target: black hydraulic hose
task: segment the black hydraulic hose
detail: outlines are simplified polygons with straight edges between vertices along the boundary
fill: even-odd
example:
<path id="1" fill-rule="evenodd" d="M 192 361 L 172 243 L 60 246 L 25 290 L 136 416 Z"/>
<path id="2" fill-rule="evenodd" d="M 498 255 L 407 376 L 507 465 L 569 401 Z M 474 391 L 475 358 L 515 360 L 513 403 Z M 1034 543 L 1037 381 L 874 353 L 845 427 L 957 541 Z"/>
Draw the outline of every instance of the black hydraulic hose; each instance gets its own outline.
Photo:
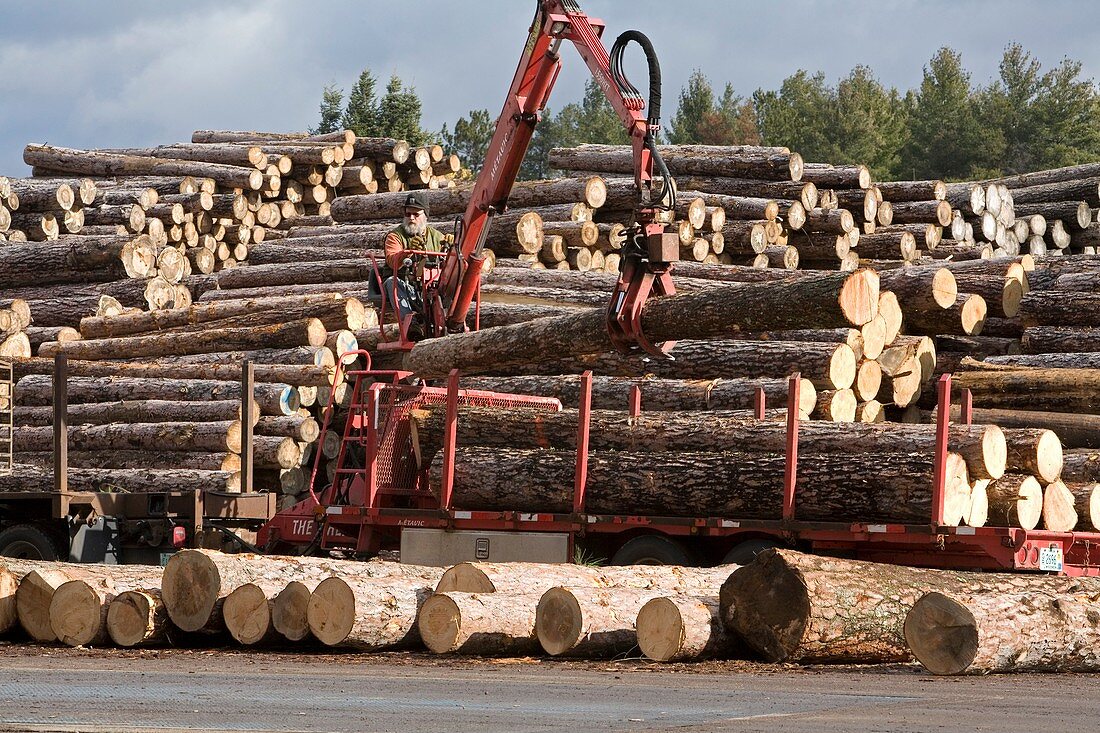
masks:
<path id="1" fill-rule="evenodd" d="M 624 92 L 630 90 L 637 94 L 637 90 L 627 81 L 621 70 L 621 61 L 624 48 L 631 41 L 638 43 L 645 53 L 648 65 L 650 86 L 648 103 L 650 124 L 659 125 L 661 106 L 661 75 L 659 63 L 654 47 L 648 37 L 636 30 L 630 30 L 621 34 L 614 43 L 610 55 L 612 72 L 620 86 L 620 90 Z"/>
<path id="2" fill-rule="evenodd" d="M 649 91 L 647 124 L 648 128 L 644 141 L 645 147 L 650 150 L 655 167 L 662 177 L 662 191 L 660 200 L 663 207 L 672 210 L 676 205 L 676 196 L 670 173 L 658 150 L 654 132 L 659 129 L 662 97 L 660 65 L 653 45 L 646 35 L 636 30 L 630 30 L 621 34 L 615 41 L 609 54 L 611 74 L 621 94 L 626 98 L 640 99 L 640 93 L 627 79 L 622 69 L 622 61 L 625 48 L 631 41 L 638 43 L 642 48 L 647 60 L 649 76 Z"/>

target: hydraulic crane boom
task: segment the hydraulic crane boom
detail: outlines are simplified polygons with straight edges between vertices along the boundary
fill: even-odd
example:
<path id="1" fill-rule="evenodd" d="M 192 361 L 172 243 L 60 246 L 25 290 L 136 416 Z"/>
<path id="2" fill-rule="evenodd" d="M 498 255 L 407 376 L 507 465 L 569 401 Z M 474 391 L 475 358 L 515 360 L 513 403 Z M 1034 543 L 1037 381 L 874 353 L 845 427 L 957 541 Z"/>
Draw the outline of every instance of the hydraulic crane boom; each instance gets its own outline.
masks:
<path id="1" fill-rule="evenodd" d="M 482 250 L 493 215 L 504 211 L 524 156 L 562 65 L 558 51 L 562 40 L 573 43 L 630 135 L 634 153 L 634 174 L 639 193 L 639 206 L 635 213 L 635 229 L 622 253 L 622 272 L 608 311 L 608 326 L 615 344 L 624 350 L 638 346 L 654 353 L 664 353 L 646 341 L 640 330 L 640 309 L 649 293 L 665 294 L 675 292 L 669 275 L 670 263 L 679 257 L 675 236 L 664 231 L 675 204 L 674 185 L 657 151 L 656 136 L 660 123 L 660 70 L 650 41 L 638 31 L 627 31 L 616 40 L 609 55 L 600 38 L 605 24 L 584 14 L 574 0 L 540 0 L 523 53 L 456 238 L 456 256 L 447 257 L 439 282 L 439 294 L 443 303 L 445 324 L 432 324 L 437 333 L 462 331 L 477 288 L 483 263 Z M 649 117 L 642 113 L 646 104 L 640 93 L 627 81 L 621 70 L 622 51 L 631 40 L 642 46 L 649 63 L 650 82 Z M 662 178 L 658 199 L 652 199 L 655 167 Z"/>

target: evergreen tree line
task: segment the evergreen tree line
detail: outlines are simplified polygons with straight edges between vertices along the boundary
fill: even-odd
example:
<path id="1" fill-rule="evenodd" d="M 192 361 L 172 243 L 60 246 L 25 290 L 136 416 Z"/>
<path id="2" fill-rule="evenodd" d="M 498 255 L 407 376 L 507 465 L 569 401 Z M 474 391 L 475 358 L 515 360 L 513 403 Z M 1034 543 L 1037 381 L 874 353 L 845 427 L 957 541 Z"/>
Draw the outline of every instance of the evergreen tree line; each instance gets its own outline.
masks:
<path id="1" fill-rule="evenodd" d="M 1100 160 L 1100 91 L 1093 79 L 1081 78 L 1082 63 L 1066 58 L 1048 71 L 1017 43 L 1006 47 L 997 78 L 986 86 L 974 85 L 957 51 L 943 47 L 928 61 L 920 87 L 903 92 L 883 86 L 867 66 L 858 66 L 832 86 L 822 74 L 800 70 L 783 81 L 777 90 L 758 89 L 746 99 L 727 83 L 719 94 L 701 69 L 693 72 L 679 96 L 678 105 L 663 134 L 664 142 L 680 144 L 785 146 L 802 154 L 807 161 L 867 164 L 878 180 L 928 179 L 965 180 L 994 177 Z M 318 133 L 347 127 L 362 135 L 400 137 L 416 145 L 435 140 L 457 154 L 476 171 L 484 159 L 496 118 L 487 109 L 475 110 L 434 134 L 420 129 L 420 98 L 393 75 L 383 98 L 375 100 L 373 76 L 365 70 L 343 106 L 343 92 L 328 86 L 324 91 Z M 545 160 L 549 149 L 586 143 L 627 144 L 624 128 L 598 86 L 590 80 L 581 101 L 565 105 L 554 113 L 547 109 L 536 131 L 520 175 L 526 179 L 552 176 Z"/>

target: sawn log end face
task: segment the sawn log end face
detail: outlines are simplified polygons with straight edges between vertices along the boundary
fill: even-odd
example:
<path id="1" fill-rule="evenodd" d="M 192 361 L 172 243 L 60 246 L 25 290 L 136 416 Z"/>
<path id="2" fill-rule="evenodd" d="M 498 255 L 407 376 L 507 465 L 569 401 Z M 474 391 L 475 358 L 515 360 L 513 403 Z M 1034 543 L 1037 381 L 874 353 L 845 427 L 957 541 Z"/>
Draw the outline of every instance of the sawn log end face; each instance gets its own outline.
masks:
<path id="1" fill-rule="evenodd" d="M 145 640 L 148 630 L 153 627 L 156 610 L 155 605 L 147 594 L 133 591 L 125 591 L 117 596 L 110 604 L 107 617 L 107 624 L 111 639 L 117 646 L 132 647 Z"/>
<path id="2" fill-rule="evenodd" d="M 60 642 L 69 646 L 86 646 L 96 639 L 101 628 L 102 618 L 102 599 L 82 580 L 72 580 L 59 586 L 51 599 L 49 615 L 51 627 Z"/>
<path id="3" fill-rule="evenodd" d="M 472 563 L 464 562 L 447 569 L 441 578 L 435 589 L 435 593 L 454 592 L 477 593 L 495 593 L 497 589 L 485 572 Z"/>
<path id="4" fill-rule="evenodd" d="M 574 596 L 566 588 L 557 587 L 549 589 L 540 599 L 536 613 L 536 631 L 540 645 L 549 654 L 553 656 L 564 654 L 574 647 L 582 635 L 583 614 L 579 604 Z"/>
<path id="5" fill-rule="evenodd" d="M 768 662 L 781 662 L 787 659 L 799 645 L 806 631 L 810 614 L 810 601 L 805 581 L 800 571 L 786 562 L 782 555 L 775 550 L 765 550 L 758 555 L 752 564 L 744 566 L 733 572 L 722 586 L 720 593 L 720 613 L 727 628 L 732 628 L 756 651 Z"/>
<path id="6" fill-rule="evenodd" d="M 431 651 L 438 654 L 455 652 L 462 623 L 461 611 L 457 603 L 446 595 L 439 594 L 437 590 L 437 594 L 432 596 L 425 601 L 419 613 L 417 626 L 422 640 Z"/>
<path id="7" fill-rule="evenodd" d="M 351 632 L 355 618 L 355 596 L 347 582 L 337 577 L 329 577 L 318 584 L 310 598 L 307 613 L 309 627 L 314 636 L 323 643 L 330 646 L 339 644 L 345 640 Z"/>
<path id="8" fill-rule="evenodd" d="M 966 670 L 974 660 L 978 646 L 978 630 L 974 617 L 966 607 L 938 592 L 930 592 L 920 598 L 907 615 L 904 624 L 904 634 L 907 645 L 921 664 L 934 674 L 949 675 L 959 674 Z"/>
<path id="9" fill-rule="evenodd" d="M 184 550 L 174 554 L 166 565 L 162 582 L 162 597 L 172 622 L 182 630 L 190 632 L 198 631 L 206 625 L 213 612 L 221 585 L 221 576 L 216 564 L 201 551 Z"/>

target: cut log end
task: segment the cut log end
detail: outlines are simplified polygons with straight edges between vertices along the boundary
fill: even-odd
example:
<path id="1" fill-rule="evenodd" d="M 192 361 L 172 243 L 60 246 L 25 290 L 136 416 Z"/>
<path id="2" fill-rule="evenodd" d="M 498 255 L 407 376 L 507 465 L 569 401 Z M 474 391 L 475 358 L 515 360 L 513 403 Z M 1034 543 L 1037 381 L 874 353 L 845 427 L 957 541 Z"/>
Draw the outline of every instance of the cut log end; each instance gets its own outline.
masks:
<path id="1" fill-rule="evenodd" d="M 539 642 L 545 651 L 552 656 L 564 654 L 576 645 L 582 634 L 583 614 L 579 604 L 573 594 L 567 588 L 555 587 L 545 592 L 539 601 L 536 614 L 536 631 Z"/>
<path id="2" fill-rule="evenodd" d="M 63 584 L 56 589 L 51 600 L 49 613 L 51 626 L 59 642 L 70 646 L 85 646 L 97 640 L 102 633 L 102 599 L 84 580 L 73 580 Z"/>
<path id="3" fill-rule="evenodd" d="M 182 630 L 192 632 L 201 630 L 209 621 L 218 597 L 221 581 L 220 573 L 215 563 L 201 552 L 184 550 L 173 554 L 166 566 L 162 582 L 162 596 L 172 622 Z"/>
<path id="4" fill-rule="evenodd" d="M 839 301 L 842 311 L 847 319 L 856 326 L 860 326 L 872 320 L 876 316 L 879 297 L 879 277 L 873 270 L 865 269 L 854 272 L 847 278 L 841 290 Z"/>
<path id="5" fill-rule="evenodd" d="M 446 595 L 437 594 L 427 599 L 421 608 L 418 619 L 418 629 L 424 644 L 434 653 L 441 654 L 454 652 L 457 648 L 462 624 L 461 610 L 456 602 Z"/>
<path id="6" fill-rule="evenodd" d="M 124 591 L 113 599 L 108 610 L 107 625 L 110 638 L 116 645 L 124 647 L 133 647 L 149 639 L 156 626 L 157 603 L 155 598 L 146 593 L 138 591 Z"/>
<path id="7" fill-rule="evenodd" d="M 271 615 L 268 600 L 263 590 L 254 583 L 247 583 L 237 588 L 226 597 L 223 608 L 223 616 L 228 632 L 239 642 L 246 645 L 256 644 L 266 637 L 271 626 Z"/>
<path id="8" fill-rule="evenodd" d="M 942 308 L 947 309 L 954 305 L 958 296 L 958 291 L 957 282 L 952 272 L 945 268 L 941 268 L 934 274 L 932 282 L 932 296 L 934 301 Z"/>
<path id="9" fill-rule="evenodd" d="M 809 591 L 800 571 L 788 565 L 780 555 L 772 550 L 764 550 L 755 560 L 756 569 L 747 573 L 745 567 L 733 572 L 721 588 L 721 601 L 724 623 L 733 628 L 768 662 L 781 662 L 788 658 L 797 648 L 803 638 L 810 615 L 810 602 Z M 733 609 L 733 597 L 757 599 L 750 607 Z"/>
<path id="10" fill-rule="evenodd" d="M 974 616 L 965 606 L 939 592 L 931 592 L 921 597 L 907 615 L 904 624 L 904 638 L 917 660 L 932 673 L 942 675 L 953 675 L 963 673 L 974 660 L 978 647 L 978 629 Z"/>
<path id="11" fill-rule="evenodd" d="M 309 635 L 309 626 L 307 618 L 307 610 L 311 594 L 308 585 L 299 581 L 291 581 L 275 598 L 271 612 L 272 624 L 277 631 L 290 641 L 301 641 Z"/>
<path id="12" fill-rule="evenodd" d="M 639 648 L 645 656 L 656 661 L 670 661 L 681 652 L 685 635 L 684 621 L 677 605 L 671 598 L 653 598 L 647 602 L 638 613 L 637 624 Z"/>
<path id="13" fill-rule="evenodd" d="M 334 646 L 344 641 L 351 632 L 355 618 L 355 598 L 352 590 L 345 580 L 335 577 L 330 577 L 319 583 L 310 597 L 307 613 L 309 629 L 318 640 L 327 645 Z"/>

